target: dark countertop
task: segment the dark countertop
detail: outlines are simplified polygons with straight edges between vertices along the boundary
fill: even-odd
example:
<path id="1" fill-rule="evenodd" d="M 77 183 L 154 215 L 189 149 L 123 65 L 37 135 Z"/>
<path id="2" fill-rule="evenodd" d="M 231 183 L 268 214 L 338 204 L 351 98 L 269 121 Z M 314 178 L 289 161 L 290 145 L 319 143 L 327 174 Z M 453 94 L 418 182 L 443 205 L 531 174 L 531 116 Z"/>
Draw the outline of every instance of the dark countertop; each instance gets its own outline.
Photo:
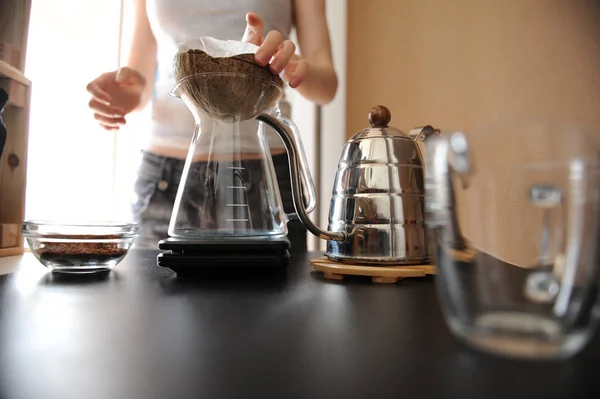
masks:
<path id="1" fill-rule="evenodd" d="M 22 260 L 16 273 L 0 276 L 0 399 L 32 399 L 279 398 L 596 398 L 600 397 L 600 336 L 596 336 L 584 352 L 568 361 L 556 363 L 537 363 L 496 358 L 470 350 L 451 336 L 441 316 L 432 278 L 408 279 L 396 284 L 374 284 L 367 280 L 328 281 L 313 272 L 308 260 L 321 254 L 295 255 L 286 274 L 271 279 L 239 280 L 231 278 L 193 281 L 177 278 L 172 271 L 156 266 L 156 252 L 133 251 L 106 279 L 56 279 L 31 257 Z"/>

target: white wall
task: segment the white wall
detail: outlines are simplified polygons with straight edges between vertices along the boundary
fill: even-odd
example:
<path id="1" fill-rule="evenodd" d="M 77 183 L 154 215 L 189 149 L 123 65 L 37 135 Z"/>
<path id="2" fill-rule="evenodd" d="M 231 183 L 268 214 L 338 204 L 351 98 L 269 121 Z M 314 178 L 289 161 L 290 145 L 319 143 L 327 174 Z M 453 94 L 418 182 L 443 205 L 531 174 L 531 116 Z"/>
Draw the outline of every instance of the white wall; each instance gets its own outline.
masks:
<path id="1" fill-rule="evenodd" d="M 346 135 L 346 62 L 347 40 L 347 0 L 327 0 L 327 16 L 331 37 L 334 65 L 338 75 L 338 89 L 335 99 L 329 104 L 321 109 L 321 117 L 319 133 L 319 168 L 320 174 L 318 191 L 319 215 L 320 226 L 325 229 L 328 223 L 329 205 L 337 166 Z M 319 239 L 319 250 L 325 250 L 326 242 Z"/>
<path id="2" fill-rule="evenodd" d="M 326 5 L 327 18 L 330 32 L 334 63 L 338 76 L 339 86 L 335 99 L 327 106 L 319 107 L 308 101 L 293 90 L 289 90 L 287 95 L 292 109 L 292 119 L 298 127 L 301 133 L 306 154 L 316 188 L 318 207 L 310 215 L 312 221 L 325 229 L 328 223 L 329 205 L 338 160 L 345 140 L 346 98 L 346 0 L 327 0 Z M 314 235 L 308 232 L 308 250 L 325 250 L 325 241 L 317 239 Z M 293 33 L 290 39 L 296 41 Z"/>
<path id="3" fill-rule="evenodd" d="M 319 155 L 318 150 L 319 130 L 317 124 L 318 112 L 318 106 L 303 97 L 293 89 L 287 89 L 286 96 L 291 106 L 291 118 L 297 126 L 301 134 L 303 145 L 310 170 L 318 196 L 319 166 Z M 307 232 L 307 244 L 308 250 L 316 250 L 317 239 L 311 234 Z M 318 208 L 309 215 L 314 223 L 318 215 Z M 294 30 L 290 36 L 290 40 L 294 41 L 298 47 L 296 33 Z"/>

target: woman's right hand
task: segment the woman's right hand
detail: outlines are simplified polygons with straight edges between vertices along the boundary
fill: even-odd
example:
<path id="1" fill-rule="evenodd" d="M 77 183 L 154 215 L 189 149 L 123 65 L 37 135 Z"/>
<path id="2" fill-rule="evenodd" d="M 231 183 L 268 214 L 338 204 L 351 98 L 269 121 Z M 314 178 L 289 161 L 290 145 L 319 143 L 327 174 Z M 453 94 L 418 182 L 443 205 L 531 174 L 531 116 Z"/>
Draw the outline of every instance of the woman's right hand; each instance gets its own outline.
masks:
<path id="1" fill-rule="evenodd" d="M 96 78 L 87 85 L 87 91 L 93 96 L 89 102 L 89 106 L 94 113 L 94 117 L 105 130 L 117 130 L 126 123 L 125 116 L 135 110 L 140 106 L 143 94 L 146 84 L 146 79 L 142 74 L 134 69 L 127 67 L 123 67 L 118 70 L 105 73 Z"/>

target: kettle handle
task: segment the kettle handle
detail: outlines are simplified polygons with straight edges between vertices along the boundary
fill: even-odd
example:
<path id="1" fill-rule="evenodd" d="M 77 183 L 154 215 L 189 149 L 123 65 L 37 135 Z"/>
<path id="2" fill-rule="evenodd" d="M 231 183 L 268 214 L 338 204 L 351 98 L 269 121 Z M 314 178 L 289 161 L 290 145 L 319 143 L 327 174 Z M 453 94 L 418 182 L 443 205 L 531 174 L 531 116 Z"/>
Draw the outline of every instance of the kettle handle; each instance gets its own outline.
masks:
<path id="1" fill-rule="evenodd" d="M 425 141 L 428 137 L 435 134 L 435 135 L 439 135 L 441 130 L 437 129 L 436 129 L 429 125 L 425 125 L 427 126 L 417 127 L 412 129 L 409 133 L 409 137 L 415 141 L 422 140 L 420 141 Z"/>
<path id="2" fill-rule="evenodd" d="M 289 162 L 293 201 L 296 212 L 299 218 L 306 228 L 314 235 L 322 239 L 346 242 L 347 236 L 345 232 L 332 232 L 326 231 L 320 228 L 313 223 L 308 216 L 307 210 L 302 199 L 302 194 L 299 173 L 303 173 L 305 180 L 309 180 L 311 189 L 307 190 L 310 198 L 311 191 L 313 195 L 312 200 L 316 205 L 316 198 L 307 163 L 304 159 L 305 169 L 302 164 L 304 152 L 299 139 L 298 131 L 293 122 L 278 112 L 275 114 L 261 113 L 255 118 L 270 126 L 276 131 L 282 140 L 286 148 Z M 300 155 L 300 164 L 298 159 Z"/>

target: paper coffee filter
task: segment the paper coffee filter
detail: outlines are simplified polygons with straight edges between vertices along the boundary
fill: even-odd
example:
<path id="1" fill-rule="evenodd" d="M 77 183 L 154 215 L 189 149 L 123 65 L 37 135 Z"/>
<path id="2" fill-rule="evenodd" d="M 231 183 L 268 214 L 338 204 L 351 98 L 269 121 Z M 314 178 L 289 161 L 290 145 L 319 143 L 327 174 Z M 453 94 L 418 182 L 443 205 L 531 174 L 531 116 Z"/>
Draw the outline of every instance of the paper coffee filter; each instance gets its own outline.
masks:
<path id="1" fill-rule="evenodd" d="M 189 39 L 178 44 L 178 53 L 184 53 L 190 50 L 200 50 L 206 52 L 209 56 L 217 58 L 234 56 L 241 54 L 255 54 L 259 47 L 251 43 L 247 42 L 232 40 L 221 40 L 208 36 Z"/>

